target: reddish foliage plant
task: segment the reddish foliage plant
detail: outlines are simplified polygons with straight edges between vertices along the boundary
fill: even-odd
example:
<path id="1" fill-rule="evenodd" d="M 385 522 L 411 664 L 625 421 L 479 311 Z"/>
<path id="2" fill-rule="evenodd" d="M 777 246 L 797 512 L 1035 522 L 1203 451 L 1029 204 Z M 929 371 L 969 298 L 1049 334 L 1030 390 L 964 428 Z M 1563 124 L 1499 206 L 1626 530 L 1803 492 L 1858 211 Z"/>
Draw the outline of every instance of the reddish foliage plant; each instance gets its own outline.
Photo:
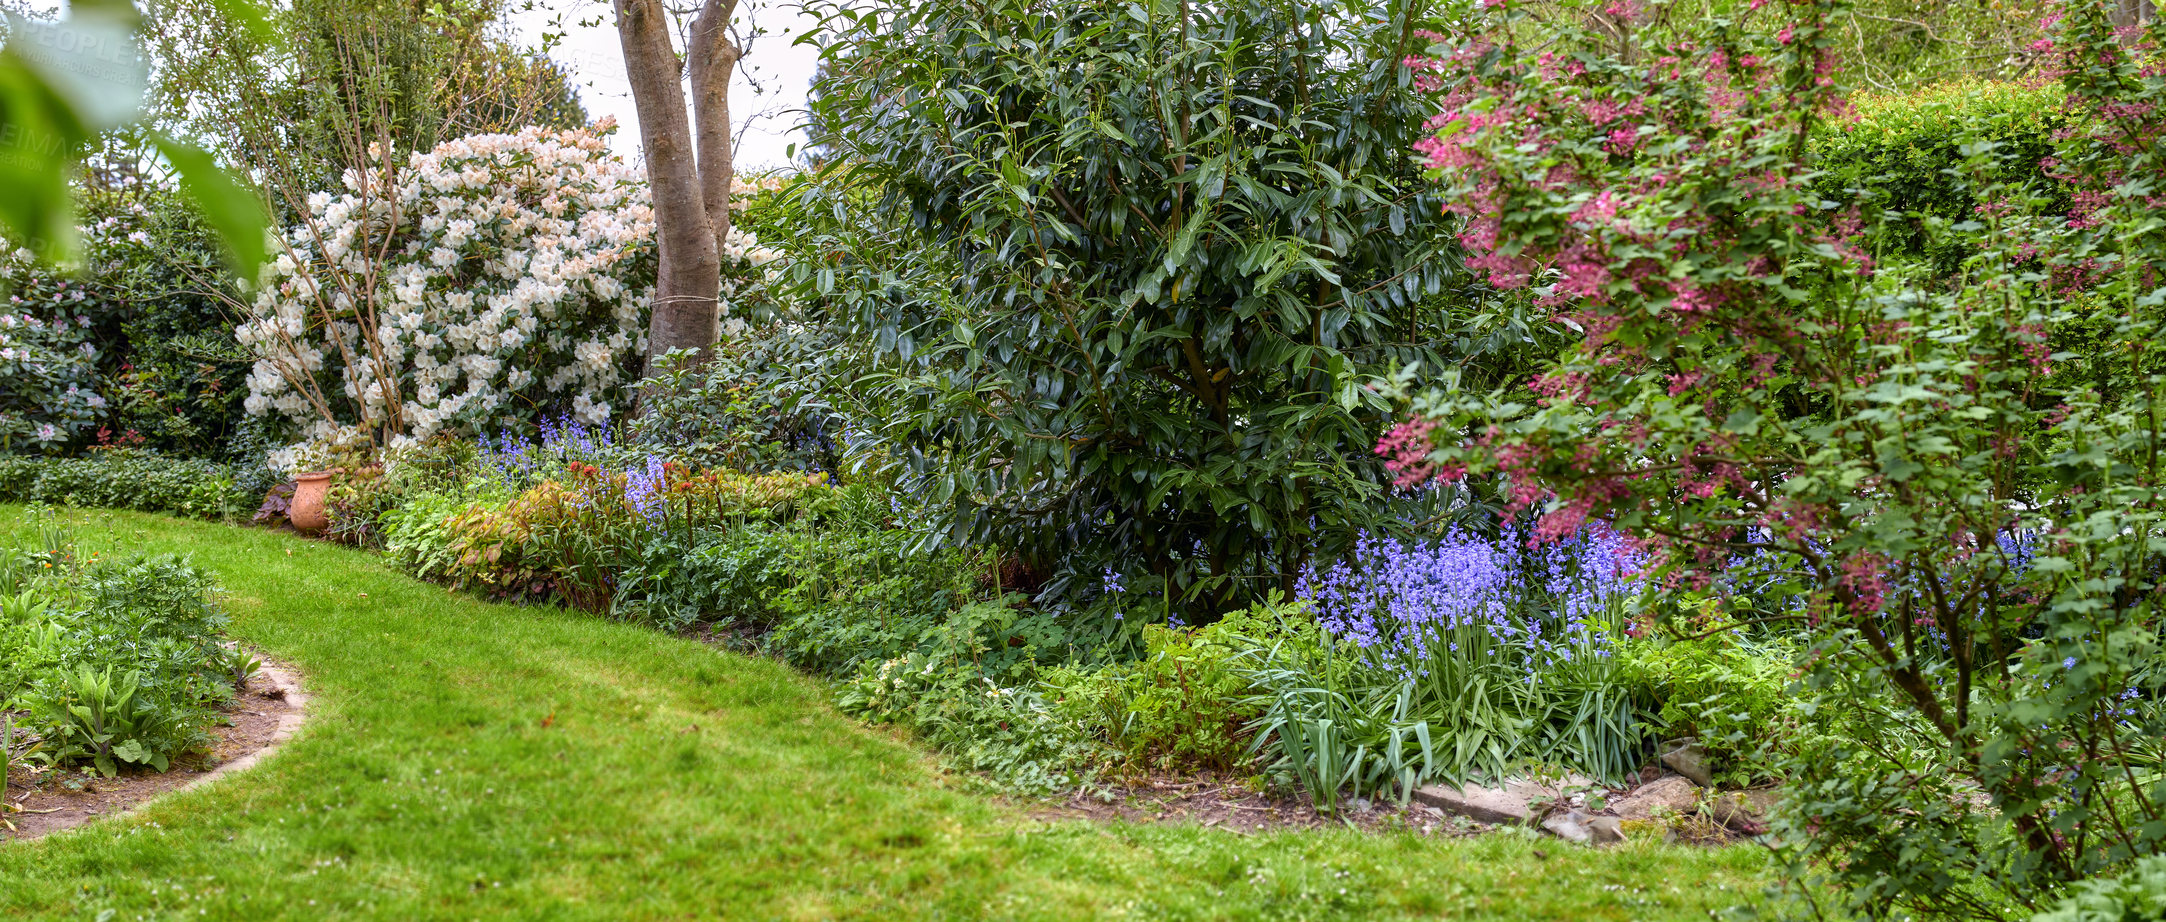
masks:
<path id="1" fill-rule="evenodd" d="M 1962 246 L 1959 271 L 1874 249 L 1872 229 L 1916 220 L 1870 188 L 1829 189 L 1811 158 L 1814 134 L 1849 117 L 1832 35 L 1845 10 L 1830 2 L 1753 3 L 1740 19 L 1710 20 L 1697 36 L 1620 50 L 1614 35 L 1522 38 L 1533 23 L 1506 3 L 1481 6 L 1471 40 L 1440 39 L 1417 69 L 1441 104 L 1420 151 L 1465 223 L 1460 238 L 1489 284 L 1545 306 L 1582 337 L 1554 366 L 1524 386 L 1476 394 L 1446 376 L 1416 400 L 1415 417 L 1380 444 L 1402 479 L 1501 477 L 1512 514 L 1540 515 L 1537 540 L 1601 518 L 1646 544 L 1676 594 L 1717 588 L 1742 559 L 1765 561 L 1773 590 L 1719 598 L 1734 625 L 1789 626 L 1814 644 L 1807 684 L 1846 703 L 1847 739 L 1796 770 L 1803 784 L 1791 805 L 1798 856 L 1842 880 L 1868 914 L 2015 917 L 2062 886 L 2166 842 L 2165 790 L 2129 768 L 2158 735 L 2159 576 L 2166 539 L 2158 527 L 2166 220 L 2157 139 L 2166 136 L 2158 37 L 2114 28 L 2110 2 L 2065 7 L 2031 51 L 2067 92 L 2047 185 L 2010 183 L 1995 144 L 1966 142 L 1950 169 L 1982 205 L 1973 220 L 1923 222 L 1926 234 Z"/>

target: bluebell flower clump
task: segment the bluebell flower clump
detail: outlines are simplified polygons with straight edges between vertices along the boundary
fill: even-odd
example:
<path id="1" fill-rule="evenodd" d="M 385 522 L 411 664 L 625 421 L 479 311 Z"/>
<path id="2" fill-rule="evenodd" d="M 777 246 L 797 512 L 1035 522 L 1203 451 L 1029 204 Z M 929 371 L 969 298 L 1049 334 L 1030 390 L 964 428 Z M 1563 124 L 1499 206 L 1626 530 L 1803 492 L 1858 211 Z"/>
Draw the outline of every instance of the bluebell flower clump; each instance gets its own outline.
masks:
<path id="1" fill-rule="evenodd" d="M 616 446 L 615 434 L 608 425 L 591 425 L 569 416 L 553 420 L 542 420 L 538 438 L 506 432 L 493 439 L 486 435 L 478 436 L 479 460 L 505 484 L 515 489 L 522 489 L 556 476 L 572 463 L 596 463 L 605 459 Z"/>
<path id="2" fill-rule="evenodd" d="M 1606 529 L 1588 528 L 1562 541 L 1533 546 L 1511 529 L 1494 539 L 1458 529 L 1432 540 L 1397 539 L 1367 534 L 1358 539 L 1351 557 L 1306 572 L 1297 583 L 1296 596 L 1307 601 L 1330 637 L 1409 677 L 1429 675 L 1440 659 L 1480 665 L 1494 663 L 1525 670 L 1528 677 L 1579 660 L 1610 657 L 1613 645 L 1612 603 L 1637 588 L 1638 555 L 1624 538 Z"/>
<path id="3" fill-rule="evenodd" d="M 626 468 L 625 498 L 627 506 L 642 517 L 651 521 L 660 519 L 666 511 L 667 472 L 665 462 L 657 456 L 647 455 L 644 466 L 634 466 Z"/>

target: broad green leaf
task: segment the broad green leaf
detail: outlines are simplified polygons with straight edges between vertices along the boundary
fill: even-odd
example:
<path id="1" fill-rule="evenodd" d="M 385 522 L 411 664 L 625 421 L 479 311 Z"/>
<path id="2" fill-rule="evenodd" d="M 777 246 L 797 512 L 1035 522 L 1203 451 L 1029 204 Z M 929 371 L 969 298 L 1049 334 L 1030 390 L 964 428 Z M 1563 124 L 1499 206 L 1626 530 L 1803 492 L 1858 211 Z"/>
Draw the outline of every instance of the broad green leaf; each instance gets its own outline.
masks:
<path id="1" fill-rule="evenodd" d="M 159 151 L 175 169 L 181 189 L 201 211 L 207 221 L 218 233 L 226 247 L 231 269 L 246 282 L 252 285 L 266 257 L 266 216 L 261 199 L 237 181 L 205 152 L 195 147 L 158 135 L 156 142 Z"/>

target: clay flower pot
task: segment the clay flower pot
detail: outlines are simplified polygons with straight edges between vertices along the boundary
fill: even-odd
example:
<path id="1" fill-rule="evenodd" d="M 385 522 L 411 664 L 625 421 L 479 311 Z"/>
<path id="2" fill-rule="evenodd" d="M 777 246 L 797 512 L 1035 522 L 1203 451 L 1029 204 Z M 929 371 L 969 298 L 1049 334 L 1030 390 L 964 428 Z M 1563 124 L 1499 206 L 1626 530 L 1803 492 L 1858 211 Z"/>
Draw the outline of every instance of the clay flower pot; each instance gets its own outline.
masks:
<path id="1" fill-rule="evenodd" d="M 338 472 L 334 469 L 305 473 L 296 475 L 296 486 L 288 514 L 288 519 L 298 532 L 309 535 L 321 534 L 329 525 L 326 509 L 326 502 L 332 478 Z"/>

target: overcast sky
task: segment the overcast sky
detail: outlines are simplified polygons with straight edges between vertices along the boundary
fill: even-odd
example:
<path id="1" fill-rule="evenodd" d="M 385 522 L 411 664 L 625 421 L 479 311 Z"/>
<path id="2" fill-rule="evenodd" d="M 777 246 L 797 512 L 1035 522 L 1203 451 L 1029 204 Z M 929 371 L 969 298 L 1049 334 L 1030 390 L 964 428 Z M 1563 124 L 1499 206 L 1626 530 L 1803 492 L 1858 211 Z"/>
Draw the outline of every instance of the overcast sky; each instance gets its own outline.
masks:
<path id="1" fill-rule="evenodd" d="M 741 141 L 737 163 L 739 170 L 754 171 L 788 165 L 788 146 L 805 142 L 802 132 L 796 130 L 816 63 L 816 51 L 810 46 L 792 45 L 815 21 L 799 14 L 794 0 L 739 0 L 740 23 L 749 15 L 768 32 L 755 40 L 733 83 L 731 105 L 736 122 L 754 112 L 767 113 L 754 119 Z M 639 133 L 611 8 L 606 0 L 507 0 L 509 23 L 525 46 L 538 47 L 546 33 L 561 32 L 563 38 L 548 54 L 571 72 L 590 117 L 616 116 L 620 127 L 611 146 L 630 162 L 639 165 Z M 65 0 L 29 0 L 29 8 L 57 11 L 65 8 Z"/>
<path id="2" fill-rule="evenodd" d="M 788 165 L 788 146 L 805 143 L 802 132 L 795 130 L 816 65 L 815 49 L 791 44 L 815 22 L 798 14 L 796 6 L 773 2 L 752 14 L 768 33 L 758 38 L 733 83 L 731 105 L 738 119 L 751 112 L 768 112 L 744 132 L 737 161 L 740 171 Z M 639 151 L 637 122 L 610 5 L 600 0 L 558 0 L 559 10 L 542 9 L 538 0 L 535 9 L 515 11 L 509 18 L 525 44 L 535 45 L 560 22 L 563 38 L 549 55 L 569 69 L 578 85 L 582 101 L 591 117 L 614 115 L 621 126 L 612 144 L 615 150 L 636 164 Z M 741 23 L 747 2 L 740 0 Z M 764 94 L 755 95 L 755 81 Z"/>

